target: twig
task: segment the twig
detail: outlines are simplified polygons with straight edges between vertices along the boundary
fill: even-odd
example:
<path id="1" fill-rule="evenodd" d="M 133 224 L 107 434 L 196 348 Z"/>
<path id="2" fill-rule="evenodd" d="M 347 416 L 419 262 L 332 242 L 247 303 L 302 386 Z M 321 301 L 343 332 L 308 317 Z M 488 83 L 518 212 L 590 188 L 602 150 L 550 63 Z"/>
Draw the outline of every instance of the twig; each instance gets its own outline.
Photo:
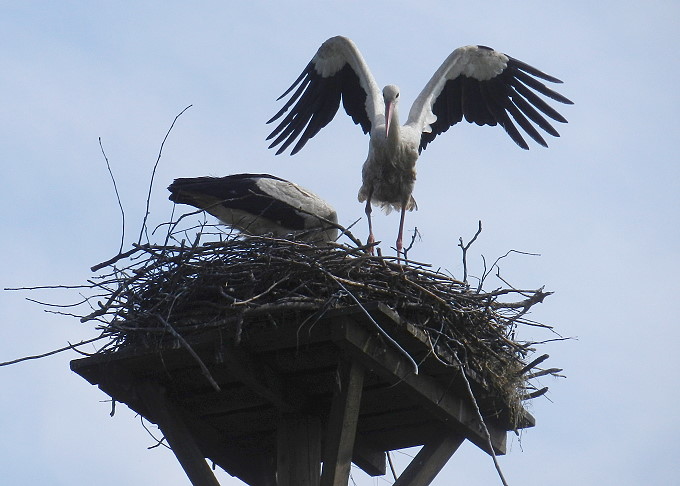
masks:
<path id="1" fill-rule="evenodd" d="M 520 376 L 526 373 L 543 362 L 550 357 L 549 356 L 548 354 L 544 354 L 527 364 L 527 365 L 517 372 L 517 375 Z"/>
<path id="2" fill-rule="evenodd" d="M 76 348 L 82 345 L 88 344 L 102 339 L 107 336 L 103 334 L 97 337 L 87 340 L 85 340 L 75 344 L 70 344 L 67 346 L 52 351 L 37 355 L 24 357 L 5 362 L 1 362 L 0 366 L 6 366 L 29 360 L 38 359 L 50 356 L 65 351 Z"/>
<path id="3" fill-rule="evenodd" d="M 459 242 L 458 246 L 462 249 L 463 277 L 463 281 L 466 285 L 468 284 L 467 277 L 468 274 L 467 269 L 467 252 L 471 246 L 476 240 L 480 234 L 482 230 L 482 223 L 480 219 L 478 222 L 478 229 L 473 237 L 468 243 L 464 245 L 462 237 L 459 237 Z"/>
<path id="4" fill-rule="evenodd" d="M 146 202 L 146 208 L 137 244 L 141 244 L 142 237 L 146 228 L 147 221 L 149 214 L 150 202 L 155 174 L 161 158 L 164 145 L 170 134 L 176 122 L 180 116 L 193 105 L 189 105 L 176 116 L 166 134 L 161 144 L 156 162 L 155 162 L 150 181 Z"/>
<path id="5" fill-rule="evenodd" d="M 536 398 L 544 395 L 550 389 L 547 387 L 545 387 L 530 393 L 520 396 L 521 400 L 527 400 Z"/>
<path id="6" fill-rule="evenodd" d="M 179 334 L 169 322 L 160 315 L 156 315 L 156 316 L 170 332 L 182 345 L 197 362 L 199 365 L 203 374 L 216 392 L 220 392 L 222 390 L 212 376 L 206 365 L 181 334 Z"/>
<path id="7" fill-rule="evenodd" d="M 410 243 L 406 249 L 403 249 L 403 254 L 404 260 L 407 260 L 407 255 L 413 246 L 417 237 L 418 238 L 420 239 L 420 234 L 417 228 L 418 227 L 414 227 L 414 230 Z"/>
<path id="8" fill-rule="evenodd" d="M 321 268 L 319 269 L 333 279 L 359 307 L 381 334 L 407 358 L 412 364 L 414 368 L 414 374 L 418 375 L 419 371 L 419 368 L 417 363 L 403 347 L 388 334 L 374 319 L 361 303 L 335 276 L 329 273 L 325 269 Z"/>
<path id="9" fill-rule="evenodd" d="M 564 370 L 560 368 L 550 368 L 532 373 L 526 375 L 526 379 L 528 380 L 547 375 L 551 375 L 555 377 L 564 377 L 564 375 L 560 375 L 558 374 Z"/>
<path id="10" fill-rule="evenodd" d="M 135 247 L 123 253 L 120 253 L 106 261 L 100 263 L 91 267 L 90 269 L 92 272 L 96 272 L 101 269 L 108 266 L 113 264 L 122 259 L 127 258 L 131 256 L 138 251 L 143 250 L 146 245 L 135 245 Z"/>
<path id="11" fill-rule="evenodd" d="M 522 255 L 533 256 L 540 256 L 540 254 L 527 252 L 512 249 L 509 250 L 503 255 L 497 258 L 488 270 L 487 272 L 486 268 L 482 278 L 482 282 L 491 272 L 495 268 L 498 270 L 496 275 L 500 280 L 509 285 L 505 280 L 500 277 L 500 268 L 498 264 L 501 260 L 507 257 L 513 253 L 517 253 Z"/>
<path id="12" fill-rule="evenodd" d="M 461 373 L 469 395 L 471 399 L 478 418 L 486 435 L 489 448 L 493 461 L 494 465 L 501 480 L 504 486 L 508 486 L 508 484 L 499 465 L 495 451 L 492 443 L 491 436 L 483 417 L 480 409 L 473 392 L 469 381 L 466 374 L 466 369 L 461 362 L 456 354 L 454 352 L 454 356 L 460 367 Z"/>
<path id="13" fill-rule="evenodd" d="M 123 248 L 125 236 L 125 214 L 117 186 L 116 181 L 114 176 L 107 156 L 104 150 L 102 143 L 101 137 L 98 138 L 100 148 L 103 155 L 105 159 L 107 167 L 109 173 L 113 184 L 114 190 L 116 197 L 121 213 L 122 222 L 121 227 L 121 239 L 120 246 L 118 252 L 121 253 Z"/>
<path id="14" fill-rule="evenodd" d="M 146 449 L 153 449 L 162 446 L 166 447 L 168 449 L 172 449 L 168 445 L 164 443 L 166 439 L 165 439 L 164 435 L 159 441 L 154 435 L 145 424 L 144 422 L 144 418 L 141 414 L 140 416 L 141 418 L 141 422 L 142 426 L 145 430 L 152 438 L 156 443 L 155 445 L 151 446 L 150 446 Z"/>

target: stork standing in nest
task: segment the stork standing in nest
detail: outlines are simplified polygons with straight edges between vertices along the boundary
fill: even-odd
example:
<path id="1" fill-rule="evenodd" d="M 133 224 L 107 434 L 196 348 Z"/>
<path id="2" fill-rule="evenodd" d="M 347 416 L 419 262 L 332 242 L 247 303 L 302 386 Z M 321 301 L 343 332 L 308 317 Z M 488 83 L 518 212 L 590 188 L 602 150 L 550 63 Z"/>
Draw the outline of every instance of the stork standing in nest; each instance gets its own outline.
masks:
<path id="1" fill-rule="evenodd" d="M 416 177 L 415 163 L 423 149 L 437 136 L 462 120 L 479 125 L 501 125 L 520 148 L 529 148 L 513 120 L 536 142 L 548 146 L 534 124 L 552 136 L 560 136 L 543 115 L 564 124 L 567 120 L 544 101 L 536 92 L 565 104 L 573 104 L 570 100 L 547 87 L 536 78 L 555 83 L 562 82 L 525 63 L 485 46 L 464 46 L 453 51 L 435 73 L 412 105 L 405 125 L 400 126 L 398 114 L 399 88 L 390 84 L 381 91 L 357 47 L 350 39 L 338 35 L 324 42 L 302 73 L 279 100 L 294 92 L 281 109 L 268 123 L 283 118 L 267 139 L 273 139 L 270 148 L 280 145 L 277 156 L 297 140 L 290 154 L 296 153 L 335 117 L 341 98 L 346 112 L 370 137 L 368 156 L 362 168 L 362 185 L 357 196 L 360 202 L 366 202 L 365 210 L 369 227 L 369 244 L 374 242 L 371 218 L 371 205 L 376 204 L 388 211 L 394 209 L 401 212 L 396 249 L 401 254 L 405 213 L 417 207 L 412 194 Z"/>
<path id="2" fill-rule="evenodd" d="M 206 211 L 216 217 L 222 222 L 248 235 L 272 235 L 278 237 L 294 234 L 307 241 L 318 242 L 334 241 L 338 236 L 337 214 L 331 205 L 315 194 L 294 183 L 269 174 L 250 174 L 246 173 L 219 177 L 178 178 L 168 187 L 170 194 L 169 199 L 176 203 L 190 205 Z"/>

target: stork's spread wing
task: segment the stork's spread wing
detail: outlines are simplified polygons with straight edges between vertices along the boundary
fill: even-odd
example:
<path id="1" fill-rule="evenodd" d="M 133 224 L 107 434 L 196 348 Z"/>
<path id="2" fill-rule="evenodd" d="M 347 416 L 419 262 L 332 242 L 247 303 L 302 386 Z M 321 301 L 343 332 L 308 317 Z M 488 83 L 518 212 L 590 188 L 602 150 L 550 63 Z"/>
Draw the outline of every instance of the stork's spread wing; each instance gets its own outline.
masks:
<path id="1" fill-rule="evenodd" d="M 269 149 L 281 144 L 276 155 L 283 152 L 297 139 L 290 155 L 297 153 L 313 137 L 333 119 L 339 107 L 341 98 L 345 109 L 355 123 L 360 125 L 365 133 L 369 132 L 375 124 L 384 123 L 384 108 L 379 89 L 362 56 L 353 42 L 345 37 L 337 36 L 325 41 L 299 77 L 279 99 L 286 97 L 295 90 L 278 113 L 266 123 L 272 123 L 286 114 L 266 140 L 274 139 Z"/>
<path id="2" fill-rule="evenodd" d="M 434 138 L 465 118 L 468 122 L 480 125 L 500 125 L 522 149 L 529 148 L 520 131 L 513 122 L 517 123 L 522 130 L 542 146 L 548 146 L 536 127 L 555 137 L 560 135 L 543 115 L 561 123 L 567 123 L 566 119 L 541 98 L 538 93 L 561 103 L 572 104 L 570 100 L 549 88 L 536 78 L 555 83 L 562 82 L 523 62 L 484 46 L 466 46 L 454 50 L 433 76 L 414 103 L 409 114 L 407 124 L 422 132 L 419 150 L 424 149 Z"/>

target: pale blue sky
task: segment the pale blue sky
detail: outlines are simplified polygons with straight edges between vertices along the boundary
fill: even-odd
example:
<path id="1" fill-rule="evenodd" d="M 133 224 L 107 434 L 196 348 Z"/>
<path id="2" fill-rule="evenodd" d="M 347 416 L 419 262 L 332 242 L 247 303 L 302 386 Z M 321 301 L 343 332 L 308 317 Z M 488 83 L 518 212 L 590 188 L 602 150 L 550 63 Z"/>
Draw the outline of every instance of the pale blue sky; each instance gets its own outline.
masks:
<path id="1" fill-rule="evenodd" d="M 550 394 L 532 405 L 538 426 L 524 434 L 521 448 L 515 439 L 501 463 L 510 485 L 604 485 L 672 484 L 678 480 L 673 452 L 679 428 L 678 332 L 680 172 L 676 151 L 679 103 L 677 37 L 680 27 L 680 5 L 676 2 L 380 2 L 136 2 L 133 7 L 111 2 L 0 2 L 0 157 L 3 169 L 0 197 L 0 287 L 81 283 L 90 276 L 89 267 L 116 254 L 121 234 L 118 208 L 97 140 L 102 137 L 126 209 L 128 243 L 138 235 L 150 174 L 162 139 L 176 114 L 188 105 L 165 146 L 151 203 L 151 225 L 169 219 L 171 208 L 164 189 L 174 177 L 265 171 L 303 184 L 333 203 L 345 225 L 363 216 L 363 206 L 355 200 L 368 140 L 347 116 L 339 116 L 296 156 L 274 156 L 264 140 L 270 128 L 263 123 L 281 107 L 275 100 L 298 75 L 323 40 L 339 33 L 354 39 L 380 84 L 396 83 L 401 87 L 403 113 L 451 49 L 477 43 L 494 47 L 565 80 L 559 90 L 577 104 L 559 108 L 569 121 L 548 149 L 519 150 L 499 128 L 457 126 L 435 140 L 420 158 L 415 196 L 420 210 L 407 216 L 407 231 L 417 226 L 423 237 L 409 256 L 461 274 L 458 236 L 471 237 L 480 218 L 485 229 L 470 256 L 473 269 L 511 249 L 540 253 L 541 257 L 515 256 L 503 262 L 503 276 L 516 285 L 556 291 L 531 316 L 578 340 L 545 346 L 553 365 L 565 368 L 567 380 L 546 380 Z M 0 471 L 5 484 L 148 484 L 187 485 L 188 481 L 169 451 L 145 448 L 153 444 L 131 412 L 121 405 L 112 419 L 104 394 L 68 370 L 71 353 L 0 369 Z M 0 292 L 0 361 L 47 351 L 95 334 L 90 325 L 46 313 L 19 293 Z M 500 485 L 490 458 L 468 443 L 457 452 L 434 484 Z M 376 235 L 387 249 L 395 239 L 399 216 L 376 214 Z M 73 295 L 54 292 L 27 295 L 45 300 L 67 299 Z M 354 233 L 366 238 L 363 219 Z M 240 484 L 222 474 L 223 484 Z"/>

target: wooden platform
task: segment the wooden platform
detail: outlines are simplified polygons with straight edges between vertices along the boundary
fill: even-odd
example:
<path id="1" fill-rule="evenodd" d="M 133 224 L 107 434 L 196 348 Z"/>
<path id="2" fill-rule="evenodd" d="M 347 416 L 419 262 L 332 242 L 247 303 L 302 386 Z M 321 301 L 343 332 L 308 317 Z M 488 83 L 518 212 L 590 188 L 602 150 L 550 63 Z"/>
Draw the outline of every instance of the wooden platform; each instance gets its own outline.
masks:
<path id="1" fill-rule="evenodd" d="M 419 374 L 406 356 L 378 332 L 374 322 L 359 307 L 332 311 L 316 322 L 276 322 L 277 327 L 244 334 L 239 345 L 229 333 L 214 330 L 186 339 L 204 366 L 175 340 L 156 350 L 131 349 L 71 361 L 72 370 L 160 427 L 194 485 L 218 484 L 204 457 L 251 485 L 301 485 L 346 486 L 351 461 L 372 476 L 386 474 L 385 452 L 420 445 L 425 446 L 396 484 L 428 484 L 465 438 L 490 453 L 489 440 L 471 402 L 467 388 L 456 367 L 445 365 L 432 356 L 424 334 L 402 322 L 390 309 L 378 304 L 366 307 L 374 320 L 419 363 Z M 470 382 L 486 422 L 495 454 L 504 454 L 507 431 L 513 428 L 507 412 L 477 379 Z M 526 412 L 520 427 L 534 426 L 534 419 Z"/>

